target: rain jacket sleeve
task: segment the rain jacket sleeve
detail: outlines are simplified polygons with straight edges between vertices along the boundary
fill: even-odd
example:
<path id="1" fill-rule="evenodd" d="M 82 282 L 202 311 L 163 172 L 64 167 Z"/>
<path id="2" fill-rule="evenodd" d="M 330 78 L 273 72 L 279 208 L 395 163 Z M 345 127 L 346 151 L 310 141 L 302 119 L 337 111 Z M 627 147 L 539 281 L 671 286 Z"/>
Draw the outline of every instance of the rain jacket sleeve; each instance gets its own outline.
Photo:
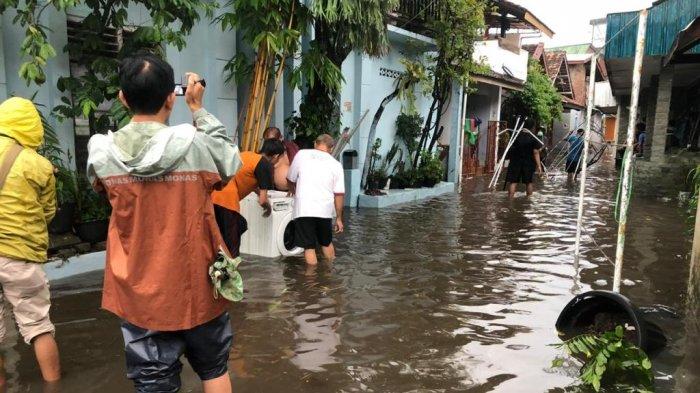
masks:
<path id="1" fill-rule="evenodd" d="M 39 202 L 43 207 L 45 219 L 47 223 L 51 222 L 55 215 L 56 211 L 56 181 L 54 175 L 49 175 L 47 183 L 38 196 Z"/>
<path id="2" fill-rule="evenodd" d="M 208 149 L 211 156 L 214 161 L 222 181 L 224 184 L 238 172 L 242 165 L 239 149 L 226 133 L 226 128 L 219 120 L 202 108 L 194 113 L 193 116 L 196 128 L 203 134 L 204 138 L 202 138 Z"/>

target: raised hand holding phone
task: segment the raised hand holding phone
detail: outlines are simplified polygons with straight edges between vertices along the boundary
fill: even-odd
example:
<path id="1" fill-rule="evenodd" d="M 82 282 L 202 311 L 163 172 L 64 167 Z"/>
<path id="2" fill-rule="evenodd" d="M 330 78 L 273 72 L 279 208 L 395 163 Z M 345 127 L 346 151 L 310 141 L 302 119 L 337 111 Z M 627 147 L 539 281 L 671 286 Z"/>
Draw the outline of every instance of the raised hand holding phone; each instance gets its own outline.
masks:
<path id="1" fill-rule="evenodd" d="M 202 108 L 203 97 L 205 89 L 205 83 L 203 79 L 196 73 L 189 72 L 185 74 L 187 78 L 187 85 L 184 96 L 187 104 L 190 109 L 193 113 Z"/>

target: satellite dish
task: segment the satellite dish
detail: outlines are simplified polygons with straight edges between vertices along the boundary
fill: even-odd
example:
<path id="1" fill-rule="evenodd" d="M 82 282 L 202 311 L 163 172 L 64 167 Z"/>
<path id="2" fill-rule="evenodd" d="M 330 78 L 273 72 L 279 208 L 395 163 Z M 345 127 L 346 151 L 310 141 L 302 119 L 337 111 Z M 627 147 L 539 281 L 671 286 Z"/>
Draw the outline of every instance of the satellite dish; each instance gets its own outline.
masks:
<path id="1" fill-rule="evenodd" d="M 502 69 L 507 76 L 512 77 L 514 78 L 514 74 L 512 72 L 507 66 L 503 65 L 502 64 Z"/>

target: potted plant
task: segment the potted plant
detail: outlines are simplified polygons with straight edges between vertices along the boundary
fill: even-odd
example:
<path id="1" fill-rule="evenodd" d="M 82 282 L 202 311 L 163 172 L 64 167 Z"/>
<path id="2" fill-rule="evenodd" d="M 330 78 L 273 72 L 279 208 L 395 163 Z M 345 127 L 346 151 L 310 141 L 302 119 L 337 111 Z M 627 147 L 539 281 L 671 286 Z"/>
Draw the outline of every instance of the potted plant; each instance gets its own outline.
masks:
<path id="1" fill-rule="evenodd" d="M 369 169 L 367 175 L 365 187 L 365 193 L 368 195 L 377 195 L 381 194 L 380 190 L 386 186 L 388 179 L 386 172 L 383 166 L 377 167 L 377 162 L 382 158 L 378 151 L 381 146 L 382 140 L 378 137 L 372 147 L 369 165 Z"/>
<path id="2" fill-rule="evenodd" d="M 111 212 L 111 207 L 105 197 L 95 192 L 90 185 L 87 178 L 83 175 L 78 175 L 79 212 L 78 217 L 78 222 L 76 226 L 76 233 L 84 242 L 97 243 L 106 240 L 109 222 L 108 220 Z"/>
<path id="3" fill-rule="evenodd" d="M 442 163 L 438 156 L 425 151 L 421 153 L 421 159 L 418 172 L 418 176 L 420 180 L 420 185 L 424 187 L 433 187 L 441 181 L 443 180 L 444 172 L 444 168 Z"/>
<path id="4" fill-rule="evenodd" d="M 72 231 L 77 207 L 77 184 L 75 176 L 73 172 L 64 167 L 57 167 L 57 171 L 55 175 L 56 179 L 56 185 L 57 207 L 56 213 L 53 219 L 48 226 L 49 232 L 53 234 L 63 234 Z"/>

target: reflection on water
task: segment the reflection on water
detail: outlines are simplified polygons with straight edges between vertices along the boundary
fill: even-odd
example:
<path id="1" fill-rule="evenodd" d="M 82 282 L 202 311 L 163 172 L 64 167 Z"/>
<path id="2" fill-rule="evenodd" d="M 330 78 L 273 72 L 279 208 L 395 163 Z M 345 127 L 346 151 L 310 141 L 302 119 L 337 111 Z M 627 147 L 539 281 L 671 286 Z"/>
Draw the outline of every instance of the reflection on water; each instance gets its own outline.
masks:
<path id="1" fill-rule="evenodd" d="M 249 257 L 243 267 L 247 293 L 245 301 L 230 308 L 236 336 L 230 363 L 236 392 L 491 392 L 535 392 L 560 391 L 573 382 L 577 369 L 550 369 L 551 360 L 559 353 L 549 344 L 557 342 L 554 323 L 561 309 L 576 292 L 610 288 L 616 231 L 611 200 L 616 184 L 612 174 L 600 165 L 594 168 L 586 210 L 582 255 L 578 271 L 573 264 L 577 191 L 566 187 L 562 178 L 546 184 L 533 198 L 508 201 L 503 193 L 482 193 L 480 182 L 465 185 L 469 193 L 444 197 L 424 203 L 377 212 L 349 212 L 346 232 L 338 243 L 338 260 L 331 266 L 307 269 L 300 260 L 271 260 Z M 634 199 L 628 231 L 623 292 L 640 306 L 666 306 L 678 312 L 679 318 L 660 311 L 650 316 L 668 332 L 671 344 L 654 360 L 658 392 L 689 391 L 700 375 L 697 360 L 699 338 L 689 326 L 693 308 L 686 307 L 690 241 L 686 237 L 683 214 L 674 203 Z M 66 375 L 62 392 L 130 392 L 130 383 L 124 378 L 123 349 L 116 319 L 99 310 L 99 293 L 92 290 L 83 293 L 61 289 L 53 308 Z M 41 391 L 38 372 L 29 348 L 14 339 L 6 348 L 11 392 Z M 201 391 L 195 375 L 186 367 L 184 391 Z M 100 276 L 92 274 L 78 281 L 93 289 Z"/>

